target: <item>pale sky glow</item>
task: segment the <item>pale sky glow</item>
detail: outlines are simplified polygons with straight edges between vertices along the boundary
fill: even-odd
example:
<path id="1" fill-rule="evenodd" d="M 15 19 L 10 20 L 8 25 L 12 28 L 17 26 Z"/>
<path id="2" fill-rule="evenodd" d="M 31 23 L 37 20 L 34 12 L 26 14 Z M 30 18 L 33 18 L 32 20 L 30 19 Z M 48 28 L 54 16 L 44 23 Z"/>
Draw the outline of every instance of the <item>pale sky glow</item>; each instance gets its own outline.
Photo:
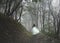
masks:
<path id="1" fill-rule="evenodd" d="M 58 14 L 59 10 L 59 0 L 53 0 L 52 2 L 53 10 L 57 12 Z"/>
<path id="2" fill-rule="evenodd" d="M 52 4 L 54 7 L 58 7 L 59 5 L 59 0 L 53 0 L 52 3 Z"/>

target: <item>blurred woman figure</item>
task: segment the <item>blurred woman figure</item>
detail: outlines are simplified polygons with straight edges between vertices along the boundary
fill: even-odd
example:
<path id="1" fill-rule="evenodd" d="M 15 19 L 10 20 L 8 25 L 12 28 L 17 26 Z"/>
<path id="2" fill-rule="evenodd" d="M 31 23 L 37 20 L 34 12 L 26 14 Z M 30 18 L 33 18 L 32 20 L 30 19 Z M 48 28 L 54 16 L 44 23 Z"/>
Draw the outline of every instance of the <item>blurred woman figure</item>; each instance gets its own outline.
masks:
<path id="1" fill-rule="evenodd" d="M 33 24 L 32 29 L 32 35 L 35 35 L 39 33 L 39 29 L 34 25 L 36 24 Z"/>

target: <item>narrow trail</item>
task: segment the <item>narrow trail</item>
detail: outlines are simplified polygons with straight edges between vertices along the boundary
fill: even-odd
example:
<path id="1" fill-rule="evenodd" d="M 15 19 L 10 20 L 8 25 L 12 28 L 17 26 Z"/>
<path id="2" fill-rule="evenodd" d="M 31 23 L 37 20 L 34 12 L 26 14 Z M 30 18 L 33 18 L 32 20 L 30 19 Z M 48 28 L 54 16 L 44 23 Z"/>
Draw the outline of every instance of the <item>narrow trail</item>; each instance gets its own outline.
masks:
<path id="1" fill-rule="evenodd" d="M 45 36 L 41 34 L 37 34 L 37 35 L 32 36 L 31 43 L 60 43 L 60 40 L 55 39 L 50 37 Z"/>

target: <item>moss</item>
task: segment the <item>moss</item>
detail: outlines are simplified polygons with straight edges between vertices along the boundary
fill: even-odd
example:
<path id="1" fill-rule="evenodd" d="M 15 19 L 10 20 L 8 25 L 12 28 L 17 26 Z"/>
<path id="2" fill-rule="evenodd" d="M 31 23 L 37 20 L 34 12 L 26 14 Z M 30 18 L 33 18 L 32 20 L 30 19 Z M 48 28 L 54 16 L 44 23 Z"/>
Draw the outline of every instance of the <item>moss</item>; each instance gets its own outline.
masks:
<path id="1" fill-rule="evenodd" d="M 16 22 L 16 21 L 11 18 L 10 19 L 7 15 L 6 17 L 5 15 L 0 13 L 0 42 L 3 43 L 25 43 L 30 40 L 31 36 L 32 36 L 31 33 L 26 30 L 24 26 L 23 28 L 23 24 L 22 26 L 21 23 Z"/>

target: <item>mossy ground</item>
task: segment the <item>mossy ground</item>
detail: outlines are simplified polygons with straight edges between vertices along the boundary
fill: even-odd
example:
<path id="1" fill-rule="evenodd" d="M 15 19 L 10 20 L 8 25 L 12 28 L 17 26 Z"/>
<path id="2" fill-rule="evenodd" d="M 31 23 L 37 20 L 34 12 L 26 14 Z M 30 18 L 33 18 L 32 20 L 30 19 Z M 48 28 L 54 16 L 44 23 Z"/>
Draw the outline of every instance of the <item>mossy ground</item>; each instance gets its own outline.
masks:
<path id="1" fill-rule="evenodd" d="M 0 43 L 27 43 L 28 39 L 29 41 L 31 37 L 31 33 L 26 30 L 25 27 L 22 26 L 21 23 L 19 23 L 11 18 L 10 19 L 7 15 L 6 17 L 5 15 L 0 13 Z"/>

